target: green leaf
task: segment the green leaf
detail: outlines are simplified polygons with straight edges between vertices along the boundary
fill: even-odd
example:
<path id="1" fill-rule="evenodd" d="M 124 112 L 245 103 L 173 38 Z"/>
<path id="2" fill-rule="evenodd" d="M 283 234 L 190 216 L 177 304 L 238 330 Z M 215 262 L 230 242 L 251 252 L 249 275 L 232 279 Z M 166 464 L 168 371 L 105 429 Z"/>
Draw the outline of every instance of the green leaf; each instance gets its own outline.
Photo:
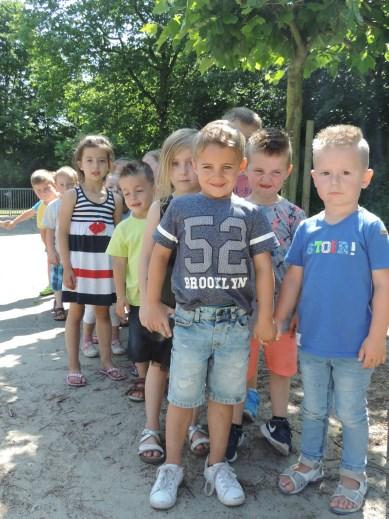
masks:
<path id="1" fill-rule="evenodd" d="M 142 32 L 153 36 L 157 33 L 159 25 L 156 23 L 146 23 L 141 29 L 140 31 Z"/>

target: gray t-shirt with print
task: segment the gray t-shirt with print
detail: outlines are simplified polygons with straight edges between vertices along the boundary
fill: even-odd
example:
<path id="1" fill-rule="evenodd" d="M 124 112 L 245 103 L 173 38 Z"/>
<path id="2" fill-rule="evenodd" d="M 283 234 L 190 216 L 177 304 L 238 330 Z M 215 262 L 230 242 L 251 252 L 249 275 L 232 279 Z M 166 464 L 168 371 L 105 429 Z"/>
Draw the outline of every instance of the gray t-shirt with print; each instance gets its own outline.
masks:
<path id="1" fill-rule="evenodd" d="M 271 251 L 278 246 L 278 242 L 266 218 L 258 207 L 234 195 L 227 199 L 213 199 L 200 193 L 178 197 L 173 200 L 153 235 L 155 241 L 170 249 L 178 249 L 172 276 L 172 289 L 178 303 L 186 309 L 193 309 L 199 306 L 219 306 L 236 305 L 251 313 L 252 302 L 255 297 L 255 276 L 252 257 L 265 251 Z"/>

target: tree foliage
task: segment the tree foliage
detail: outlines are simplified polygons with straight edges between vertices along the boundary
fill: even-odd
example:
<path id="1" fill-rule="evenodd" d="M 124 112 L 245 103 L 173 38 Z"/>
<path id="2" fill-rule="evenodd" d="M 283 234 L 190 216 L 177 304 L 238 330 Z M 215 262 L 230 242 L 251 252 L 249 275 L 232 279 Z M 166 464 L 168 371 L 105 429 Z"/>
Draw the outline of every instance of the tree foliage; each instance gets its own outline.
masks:
<path id="1" fill-rule="evenodd" d="M 389 6 L 385 0 L 218 0 L 211 2 L 204 0 L 156 0 L 155 13 L 169 13 L 170 18 L 159 39 L 160 46 L 170 40 L 179 44 L 185 40 L 187 50 L 196 52 L 201 70 L 205 71 L 214 65 L 223 66 L 232 69 L 239 67 L 244 70 L 265 70 L 267 79 L 276 82 L 287 74 L 286 126 L 293 140 L 297 171 L 298 167 L 303 97 L 303 79 L 310 76 L 316 69 L 325 68 L 335 75 L 341 61 L 360 72 L 366 72 L 375 66 L 376 59 L 384 53 L 388 56 Z M 296 198 L 297 179 L 296 175 L 291 177 L 289 195 L 292 200 Z"/>

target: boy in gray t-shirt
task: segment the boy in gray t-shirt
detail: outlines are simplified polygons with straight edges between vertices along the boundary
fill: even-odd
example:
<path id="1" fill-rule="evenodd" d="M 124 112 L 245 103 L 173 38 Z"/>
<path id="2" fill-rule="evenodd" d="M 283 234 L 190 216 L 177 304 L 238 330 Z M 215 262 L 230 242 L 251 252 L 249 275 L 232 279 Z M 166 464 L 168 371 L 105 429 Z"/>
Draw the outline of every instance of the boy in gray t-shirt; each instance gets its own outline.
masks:
<path id="1" fill-rule="evenodd" d="M 150 495 L 150 503 L 154 508 L 165 509 L 172 507 L 176 503 L 177 490 L 183 479 L 181 453 L 193 408 L 204 403 L 206 385 L 209 394 L 208 419 L 210 438 L 210 453 L 205 465 L 206 493 L 210 496 L 215 489 L 220 501 L 229 507 L 243 503 L 245 495 L 232 469 L 224 460 L 232 416 L 232 406 L 245 400 L 249 336 L 248 322 L 254 297 L 260 301 L 260 310 L 254 326 L 254 336 L 265 342 L 275 339 L 275 331 L 272 315 L 274 283 L 270 251 L 276 247 L 278 242 L 267 221 L 259 209 L 232 193 L 238 175 L 246 166 L 243 135 L 224 121 L 215 121 L 202 129 L 195 138 L 193 163 L 202 192 L 173 200 L 154 234 L 156 243 L 150 260 L 147 296 L 148 329 L 171 336 L 166 310 L 161 301 L 161 291 L 169 258 L 173 250 L 177 251 L 172 280 L 172 288 L 177 302 L 169 385 L 166 442 L 167 453 L 166 463 L 158 469 L 157 478 Z"/>

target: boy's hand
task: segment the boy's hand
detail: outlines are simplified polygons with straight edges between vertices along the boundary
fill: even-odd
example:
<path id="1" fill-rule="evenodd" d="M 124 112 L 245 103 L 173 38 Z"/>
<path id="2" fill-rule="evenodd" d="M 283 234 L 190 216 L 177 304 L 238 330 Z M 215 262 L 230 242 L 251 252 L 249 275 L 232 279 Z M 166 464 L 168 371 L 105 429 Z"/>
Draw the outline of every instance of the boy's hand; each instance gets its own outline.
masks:
<path id="1" fill-rule="evenodd" d="M 72 268 L 65 268 L 64 266 L 63 277 L 63 283 L 67 288 L 71 290 L 75 290 L 76 288 L 76 277 L 74 273 Z"/>
<path id="2" fill-rule="evenodd" d="M 292 316 L 291 320 L 290 321 L 288 332 L 289 332 L 290 337 L 294 337 L 296 333 L 298 326 L 298 315 L 296 311 Z"/>
<path id="3" fill-rule="evenodd" d="M 274 322 L 276 327 L 276 340 L 278 341 L 283 333 L 284 333 L 284 321 L 276 318 L 274 318 Z"/>
<path id="4" fill-rule="evenodd" d="M 264 320 L 258 319 L 254 325 L 253 333 L 254 339 L 263 342 L 261 343 L 266 343 L 274 341 L 278 335 L 278 331 L 275 322 L 271 319 Z"/>
<path id="5" fill-rule="evenodd" d="M 359 351 L 358 358 L 363 364 L 362 364 L 364 368 L 374 368 L 385 362 L 386 358 L 386 340 L 384 339 L 381 341 L 374 340 L 368 336 L 367 336 L 362 345 Z"/>
<path id="6" fill-rule="evenodd" d="M 55 265 L 59 264 L 59 259 L 58 255 L 54 252 L 55 253 L 49 253 L 48 251 L 48 260 L 50 264 Z"/>
<path id="7" fill-rule="evenodd" d="M 174 309 L 173 309 L 162 303 L 154 303 L 148 304 L 147 313 L 147 317 L 144 326 L 151 332 L 157 332 L 167 338 L 171 338 L 172 334 L 168 319 L 170 315 L 174 315 Z"/>
<path id="8" fill-rule="evenodd" d="M 116 313 L 121 319 L 126 320 L 127 320 L 127 316 L 130 311 L 130 306 L 128 300 L 125 296 L 121 296 L 123 297 L 117 297 L 116 308 Z"/>

